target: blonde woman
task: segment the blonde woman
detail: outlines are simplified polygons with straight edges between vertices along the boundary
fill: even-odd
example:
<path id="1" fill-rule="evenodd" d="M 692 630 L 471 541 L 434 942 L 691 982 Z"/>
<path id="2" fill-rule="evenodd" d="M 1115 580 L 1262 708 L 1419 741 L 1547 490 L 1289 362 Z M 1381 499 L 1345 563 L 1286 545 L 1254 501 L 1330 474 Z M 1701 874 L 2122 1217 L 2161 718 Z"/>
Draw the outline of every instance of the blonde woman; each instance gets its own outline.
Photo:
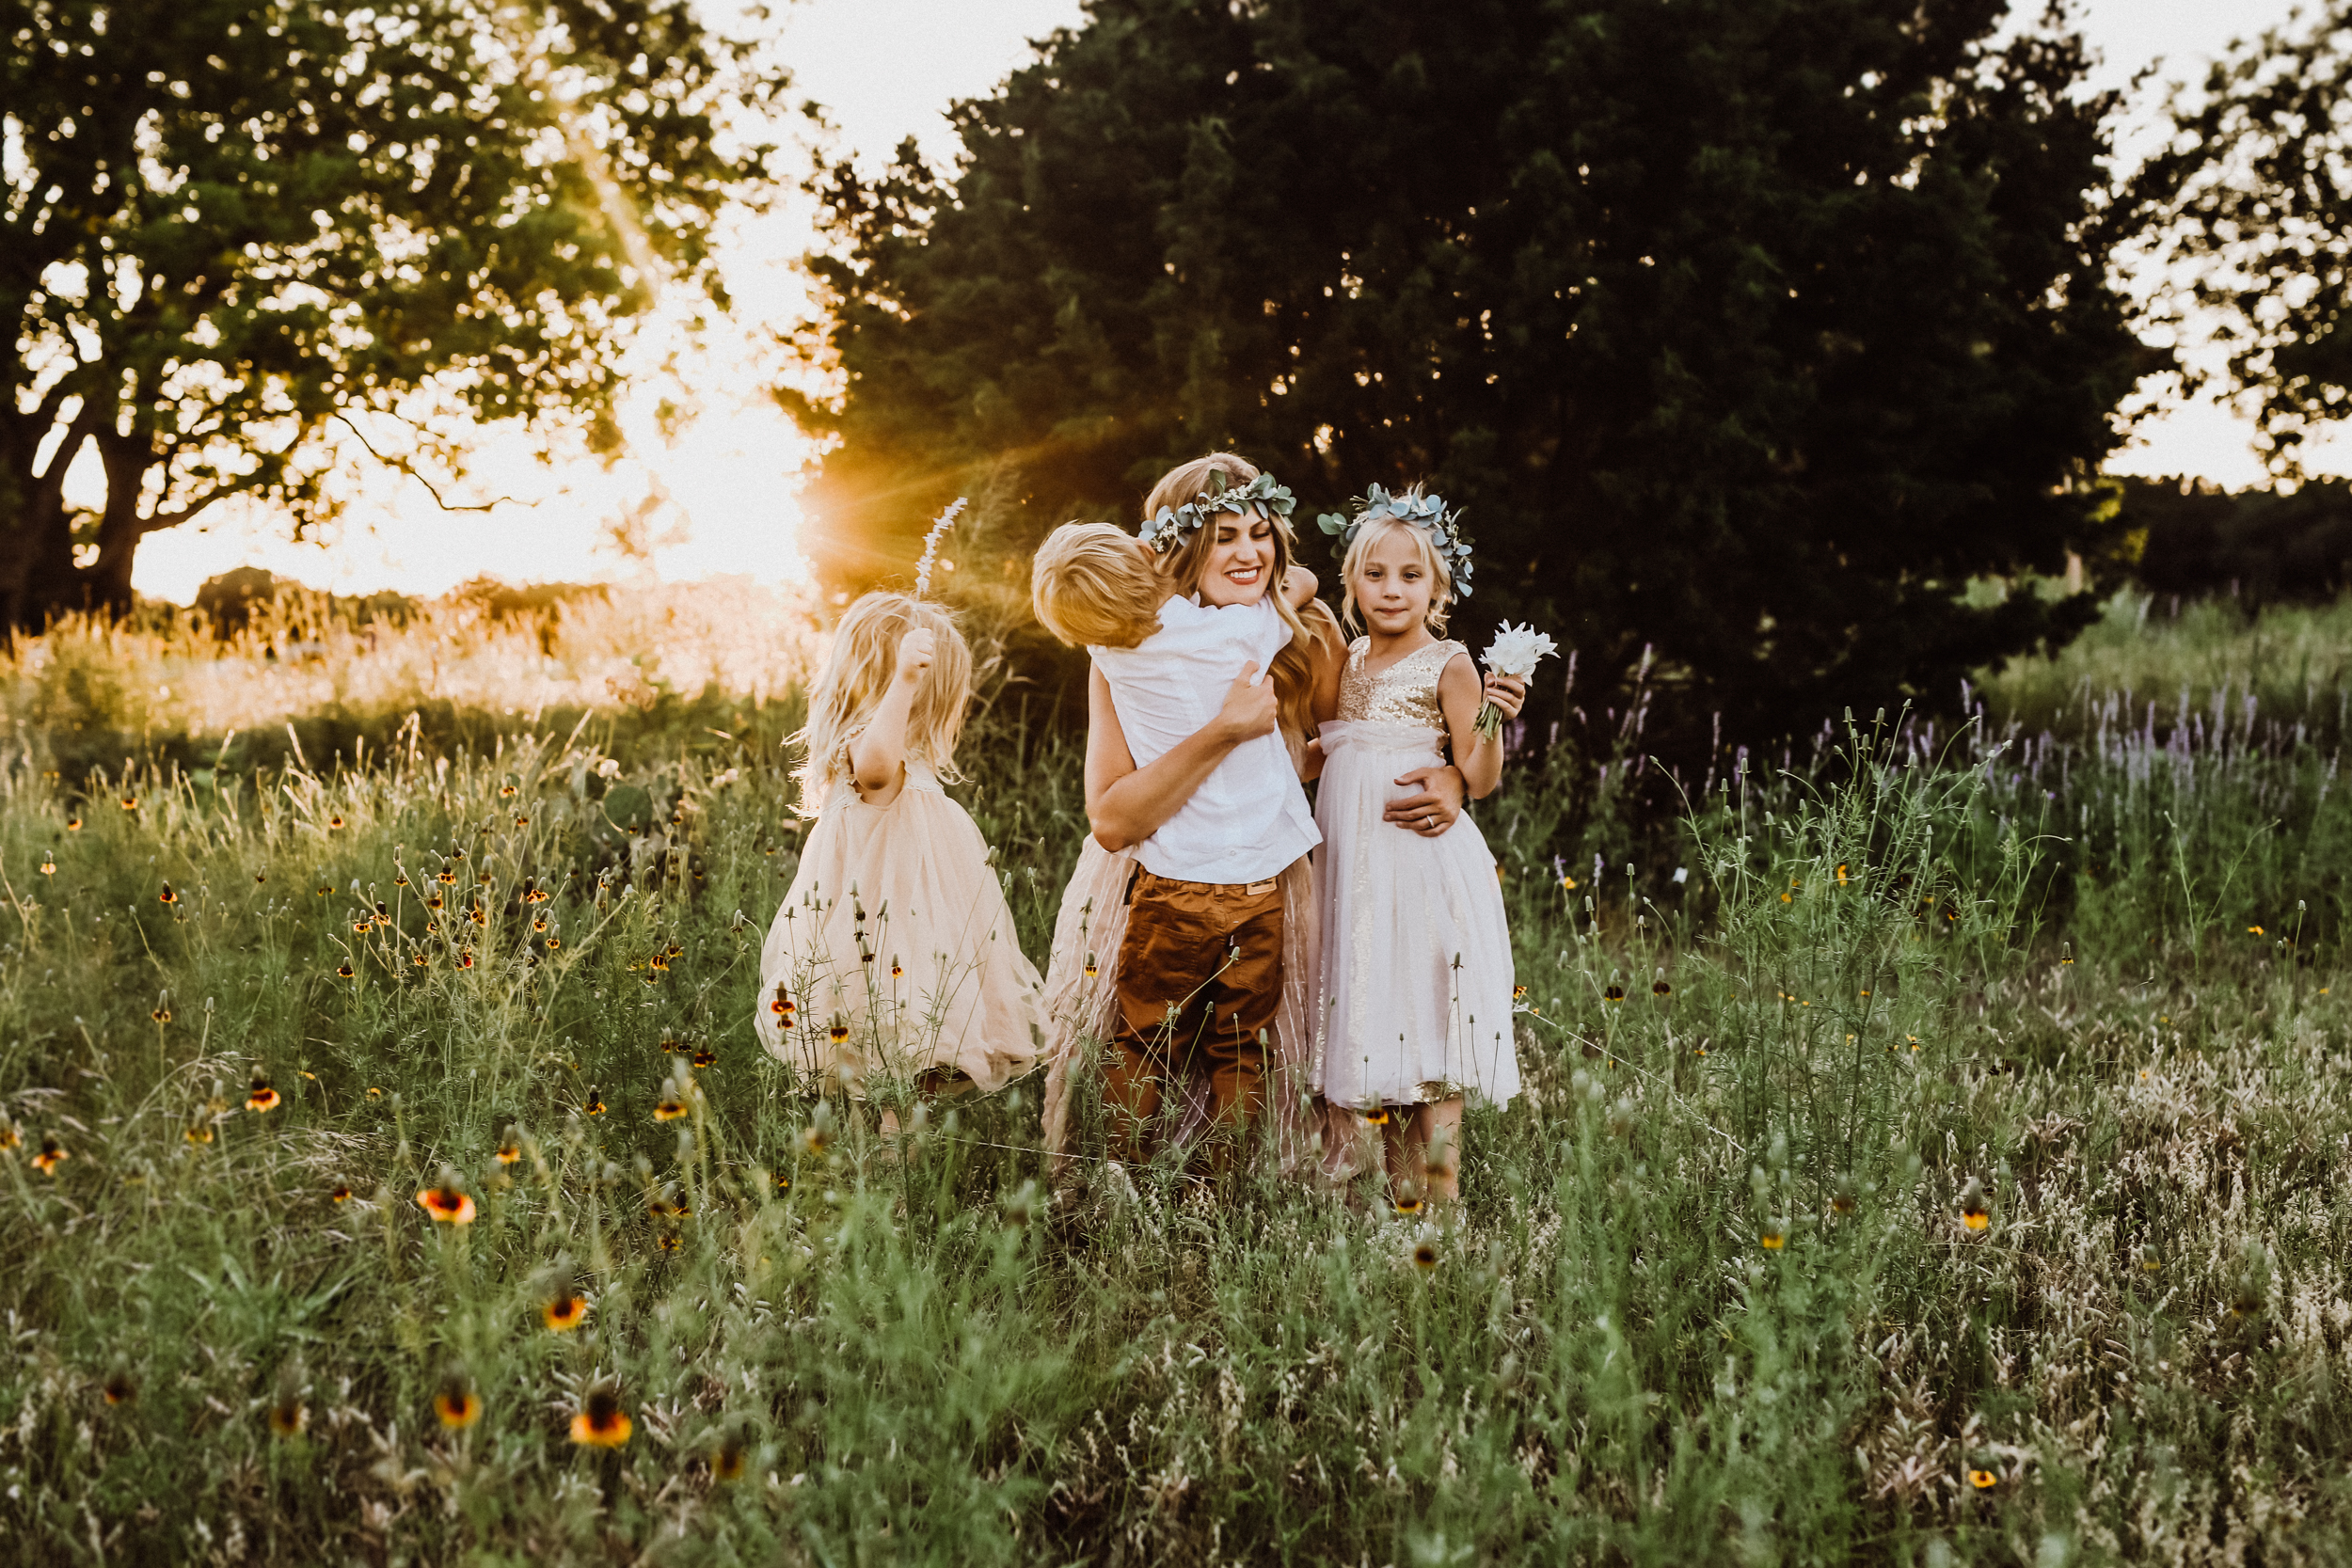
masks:
<path id="1" fill-rule="evenodd" d="M 912 1095 L 996 1090 L 1031 1069 L 1040 1051 L 1040 975 L 1020 950 L 1011 917 L 977 825 L 943 790 L 971 695 L 970 650 L 946 610 L 901 594 L 868 593 L 849 609 L 812 693 L 799 776 L 802 815 L 816 816 L 792 885 L 763 945 L 758 1033 L 768 1051 L 812 1077 L 879 1103 L 885 1136 L 897 1131 L 897 1107 Z"/>

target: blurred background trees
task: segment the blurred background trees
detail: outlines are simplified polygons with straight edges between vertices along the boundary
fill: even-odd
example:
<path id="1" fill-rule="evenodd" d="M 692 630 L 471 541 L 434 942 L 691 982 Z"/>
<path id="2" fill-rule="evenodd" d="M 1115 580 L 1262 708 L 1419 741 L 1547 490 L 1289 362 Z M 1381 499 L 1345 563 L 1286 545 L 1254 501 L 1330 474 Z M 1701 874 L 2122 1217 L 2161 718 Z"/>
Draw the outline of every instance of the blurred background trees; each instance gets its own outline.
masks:
<path id="1" fill-rule="evenodd" d="M 2119 236 L 2105 199 L 2106 98 L 2081 93 L 2082 51 L 2050 24 L 2000 42 L 2001 0 L 1473 1 L 1439 11 L 1405 0 L 1104 0 L 993 97 L 961 106 L 961 165 L 938 174 L 907 153 L 871 179 L 844 164 L 820 182 L 839 253 L 818 264 L 837 298 L 830 341 L 844 395 L 800 414 L 840 439 L 809 495 L 811 556 L 844 586 L 903 573 L 923 518 L 949 495 L 984 488 L 1018 540 L 1074 515 L 1128 519 L 1164 465 L 1217 446 L 1239 449 L 1325 508 L 1369 484 L 1426 480 L 1465 507 L 1483 566 L 1463 631 L 1530 616 L 1581 652 L 1577 688 L 1539 687 L 1530 733 L 1705 765 L 1711 745 L 1815 724 L 1837 706 L 1947 696 L 1964 673 L 2083 624 L 2090 596 L 1963 594 L 1970 578 L 2058 572 L 2112 531 L 2113 499 L 2092 478 L 2118 438 L 2109 412 L 2160 357 L 2134 340 L 2106 266 Z M 1646 736 L 1633 738 L 1625 715 L 1650 702 Z"/>
<path id="2" fill-rule="evenodd" d="M 702 27 L 685 0 L 427 0 L 389 9 L 346 9 L 261 0 L 0 0 L 0 101 L 8 145 L 0 203 L 0 628 L 34 628 L 67 608 L 127 609 L 138 540 L 242 494 L 284 505 L 299 527 L 323 506 L 321 427 L 338 415 L 390 414 L 403 396 L 429 384 L 477 420 L 604 412 L 615 394 L 626 321 L 650 304 L 659 277 L 706 285 L 712 217 L 763 173 L 763 149 L 718 136 L 719 93 L 760 101 L 782 84 Z M 61 492 L 67 467 L 93 443 L 107 478 L 103 510 L 78 515 Z"/>

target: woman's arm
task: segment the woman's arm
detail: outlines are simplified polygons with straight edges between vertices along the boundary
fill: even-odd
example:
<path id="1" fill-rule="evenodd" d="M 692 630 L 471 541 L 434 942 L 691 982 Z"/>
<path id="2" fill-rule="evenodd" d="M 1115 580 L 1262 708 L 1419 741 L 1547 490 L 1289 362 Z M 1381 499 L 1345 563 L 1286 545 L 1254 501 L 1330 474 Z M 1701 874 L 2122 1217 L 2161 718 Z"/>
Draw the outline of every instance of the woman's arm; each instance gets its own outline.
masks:
<path id="1" fill-rule="evenodd" d="M 1488 737 L 1478 733 L 1474 720 L 1483 704 L 1490 701 L 1508 719 L 1516 717 L 1524 700 L 1525 683 L 1516 678 L 1487 675 L 1482 684 L 1473 659 L 1465 652 L 1449 658 L 1438 681 L 1438 696 L 1451 737 L 1453 753 L 1471 799 L 1482 799 L 1491 793 L 1500 782 L 1503 754 L 1500 735 Z"/>
<path id="2" fill-rule="evenodd" d="M 879 807 L 890 805 L 903 787 L 907 728 L 914 698 L 934 657 L 934 633 L 919 627 L 909 630 L 899 641 L 893 678 L 871 720 L 849 749 L 852 782 L 865 802 Z"/>
<path id="3" fill-rule="evenodd" d="M 1138 769 L 1124 737 L 1106 681 L 1099 670 L 1089 672 L 1089 722 L 1085 781 L 1087 811 L 1096 841 L 1113 853 L 1141 843 L 1171 817 L 1237 745 L 1276 730 L 1279 707 L 1270 679 L 1251 684 L 1258 666 L 1247 665 L 1228 693 L 1218 716 L 1149 766 Z"/>

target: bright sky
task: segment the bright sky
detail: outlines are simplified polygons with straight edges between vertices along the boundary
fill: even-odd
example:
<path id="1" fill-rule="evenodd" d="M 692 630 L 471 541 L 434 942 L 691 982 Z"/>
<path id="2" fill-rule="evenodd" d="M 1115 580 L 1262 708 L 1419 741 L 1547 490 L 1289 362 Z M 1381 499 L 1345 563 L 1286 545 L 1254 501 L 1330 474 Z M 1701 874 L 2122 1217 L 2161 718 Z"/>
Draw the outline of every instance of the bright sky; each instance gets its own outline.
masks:
<path id="1" fill-rule="evenodd" d="M 352 506 L 324 546 L 287 541 L 281 518 L 255 510 L 151 535 L 136 556 L 135 585 L 142 594 L 186 603 L 205 577 L 250 563 L 334 591 L 436 594 L 481 573 L 511 580 L 602 580 L 650 573 L 669 581 L 736 573 L 775 583 L 805 574 L 793 541 L 805 442 L 759 388 L 779 379 L 785 357 L 774 339 L 805 319 L 810 304 L 796 263 L 804 246 L 810 211 L 798 199 L 739 225 L 724 249 L 737 319 L 698 345 L 674 338 L 646 343 L 647 388 L 624 414 L 628 457 L 611 469 L 576 452 L 542 453 L 539 440 L 507 433 L 485 437 L 468 479 L 440 487 L 452 504 L 516 497 L 487 513 L 443 513 L 423 486 L 349 449 Z M 844 145 L 863 158 L 880 157 L 911 134 L 937 159 L 954 149 L 943 112 L 951 100 L 984 93 L 1028 55 L 1027 40 L 1082 21 L 1078 0 L 804 0 L 781 10 L 780 52 L 797 72 L 796 95 L 826 103 Z M 2168 78 L 2193 74 L 2233 38 L 2285 22 L 2294 0 L 2079 0 L 2084 29 L 2106 58 L 2101 85 L 2125 85 L 2141 67 L 2162 58 Z M 2239 487 L 2262 481 L 2243 420 L 2210 403 L 2142 420 L 2115 470 L 2147 474 L 2192 473 Z M 86 503 L 103 494 L 95 461 L 87 454 L 69 475 L 69 493 Z M 665 437 L 653 412 L 662 396 L 685 403 L 690 418 Z M 613 544 L 614 522 L 629 517 L 645 554 L 632 556 Z M 405 450 L 399 425 L 369 430 L 379 451 Z M 664 375 L 658 367 L 675 351 L 682 369 Z"/>

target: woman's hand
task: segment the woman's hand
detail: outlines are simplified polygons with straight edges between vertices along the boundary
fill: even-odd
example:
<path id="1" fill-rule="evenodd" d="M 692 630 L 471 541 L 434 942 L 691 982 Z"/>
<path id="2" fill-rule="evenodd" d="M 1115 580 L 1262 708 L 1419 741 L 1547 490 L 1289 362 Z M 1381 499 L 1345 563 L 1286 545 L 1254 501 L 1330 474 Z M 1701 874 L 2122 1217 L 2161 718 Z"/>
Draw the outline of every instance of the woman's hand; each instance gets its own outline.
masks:
<path id="1" fill-rule="evenodd" d="M 1384 811 L 1384 820 L 1431 839 L 1444 833 L 1459 816 L 1468 791 L 1460 771 L 1449 764 L 1412 770 L 1393 781 L 1400 787 L 1419 785 L 1422 792 L 1391 801 Z"/>

